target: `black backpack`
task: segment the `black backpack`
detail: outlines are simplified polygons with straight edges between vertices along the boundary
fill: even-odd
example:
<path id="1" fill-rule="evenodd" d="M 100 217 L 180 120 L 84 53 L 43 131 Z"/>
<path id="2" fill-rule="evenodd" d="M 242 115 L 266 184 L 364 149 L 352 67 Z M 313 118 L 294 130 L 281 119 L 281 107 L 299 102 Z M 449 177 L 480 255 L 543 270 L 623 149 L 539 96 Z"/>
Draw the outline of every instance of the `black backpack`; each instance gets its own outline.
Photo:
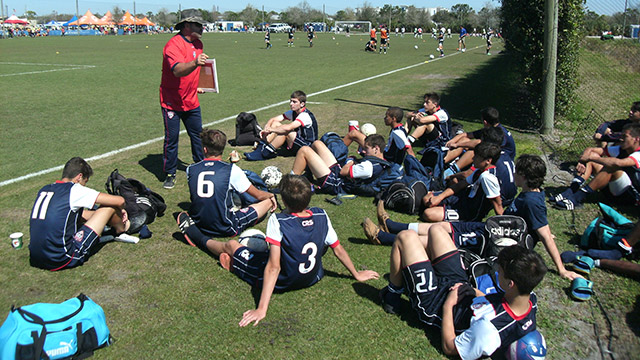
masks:
<path id="1" fill-rule="evenodd" d="M 380 200 L 385 202 L 384 203 L 385 208 L 412 215 L 416 214 L 421 210 L 422 198 L 428 193 L 427 185 L 421 181 L 417 180 L 408 184 L 402 181 L 396 182 L 390 185 L 385 192 L 381 195 Z"/>
<path id="2" fill-rule="evenodd" d="M 510 215 L 498 215 L 488 218 L 485 224 L 485 228 L 488 235 L 488 256 L 497 256 L 501 249 L 509 246 L 518 245 L 530 250 L 534 248 L 535 244 L 532 237 L 528 233 L 527 225 L 522 217 Z"/>
<path id="3" fill-rule="evenodd" d="M 138 233 L 143 225 L 150 224 L 156 219 L 154 218 L 163 216 L 167 207 L 162 196 L 152 191 L 138 180 L 131 178 L 126 178 L 120 174 L 116 168 L 109 176 L 105 184 L 106 190 L 109 194 L 122 196 L 125 200 L 125 205 L 124 207 L 127 212 L 131 224 L 127 233 L 130 234 Z"/>
<path id="4" fill-rule="evenodd" d="M 260 133 L 261 129 L 254 114 L 245 112 L 241 112 L 236 119 L 236 130 L 235 139 L 229 140 L 229 144 L 233 146 L 239 146 L 254 145 L 254 143 L 260 140 Z"/>

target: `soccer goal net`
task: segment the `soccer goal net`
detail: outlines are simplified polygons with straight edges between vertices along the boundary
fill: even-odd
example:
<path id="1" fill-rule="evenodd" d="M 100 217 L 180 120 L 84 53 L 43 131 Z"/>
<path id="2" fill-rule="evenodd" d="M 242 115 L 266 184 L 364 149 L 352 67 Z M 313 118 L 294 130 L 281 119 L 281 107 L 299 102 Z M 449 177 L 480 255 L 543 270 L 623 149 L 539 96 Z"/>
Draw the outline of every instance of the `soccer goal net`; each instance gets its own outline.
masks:
<path id="1" fill-rule="evenodd" d="M 371 28 L 371 21 L 336 21 L 334 29 L 336 33 L 345 33 L 349 27 L 349 33 L 359 34 L 363 33 L 368 34 Z"/>

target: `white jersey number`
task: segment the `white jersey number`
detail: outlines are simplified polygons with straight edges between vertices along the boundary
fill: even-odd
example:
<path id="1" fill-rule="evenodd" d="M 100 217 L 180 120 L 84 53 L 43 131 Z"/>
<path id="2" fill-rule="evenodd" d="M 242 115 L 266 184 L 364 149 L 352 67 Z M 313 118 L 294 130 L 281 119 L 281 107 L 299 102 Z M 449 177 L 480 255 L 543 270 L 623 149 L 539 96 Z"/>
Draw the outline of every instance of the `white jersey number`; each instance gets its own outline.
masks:
<path id="1" fill-rule="evenodd" d="M 425 289 L 425 285 L 427 285 L 427 282 L 426 277 L 424 272 L 415 274 L 419 279 L 420 277 L 420 282 L 416 284 L 416 291 L 420 293 L 422 293 L 435 290 L 437 288 L 433 283 L 433 272 L 429 272 L 429 278 L 428 285 Z"/>
<path id="2" fill-rule="evenodd" d="M 214 194 L 214 185 L 213 181 L 205 179 L 205 176 L 210 175 L 214 176 L 215 172 L 211 171 L 203 171 L 198 174 L 197 185 L 197 196 L 204 198 L 211 198 Z"/>
<path id="3" fill-rule="evenodd" d="M 308 261 L 304 263 L 300 263 L 298 269 L 301 274 L 305 274 L 309 272 L 314 268 L 316 263 L 317 247 L 315 243 L 309 241 L 303 248 L 301 252 L 303 254 L 308 254 Z"/>
<path id="4" fill-rule="evenodd" d="M 32 219 L 37 219 L 44 220 L 45 218 L 49 203 L 55 192 L 41 192 L 34 206 L 32 214 Z"/>

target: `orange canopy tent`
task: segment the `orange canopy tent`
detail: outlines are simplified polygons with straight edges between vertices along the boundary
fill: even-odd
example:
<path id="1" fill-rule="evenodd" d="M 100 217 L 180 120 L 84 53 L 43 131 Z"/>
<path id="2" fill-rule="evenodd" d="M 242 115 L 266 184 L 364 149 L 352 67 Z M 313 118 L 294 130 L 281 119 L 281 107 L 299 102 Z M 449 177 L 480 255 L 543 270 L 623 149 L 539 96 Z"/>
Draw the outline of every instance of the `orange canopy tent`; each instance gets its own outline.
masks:
<path id="1" fill-rule="evenodd" d="M 68 24 L 70 25 L 104 25 L 100 21 L 96 16 L 92 14 L 90 10 L 87 10 L 87 11 L 81 18 L 76 21 Z"/>
<path id="2" fill-rule="evenodd" d="M 135 25 L 137 22 L 135 18 L 131 15 L 129 11 L 128 11 L 123 15 L 122 20 L 117 24 L 120 25 Z"/>
<path id="3" fill-rule="evenodd" d="M 152 22 L 145 16 L 143 19 L 136 19 L 136 25 L 149 26 L 153 26 L 156 24 Z"/>
<path id="4" fill-rule="evenodd" d="M 101 24 L 106 25 L 114 25 L 115 23 L 113 20 L 113 16 L 111 12 L 110 11 L 106 11 L 108 12 L 99 20 Z"/>

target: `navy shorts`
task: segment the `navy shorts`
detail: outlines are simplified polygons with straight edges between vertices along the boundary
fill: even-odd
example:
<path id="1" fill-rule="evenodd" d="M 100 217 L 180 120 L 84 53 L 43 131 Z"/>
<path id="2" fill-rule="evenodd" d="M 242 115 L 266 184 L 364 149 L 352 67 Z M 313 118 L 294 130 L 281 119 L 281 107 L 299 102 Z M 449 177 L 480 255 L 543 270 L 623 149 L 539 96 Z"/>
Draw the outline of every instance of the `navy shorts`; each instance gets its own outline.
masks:
<path id="1" fill-rule="evenodd" d="M 450 287 L 457 283 L 464 283 L 468 282 L 468 277 L 462 266 L 462 261 L 458 251 L 452 251 L 432 261 L 425 261 L 412 264 L 404 268 L 403 271 L 405 286 L 409 293 L 409 297 L 413 308 L 417 311 L 419 319 L 426 324 L 434 326 L 441 327 L 441 309 L 448 295 Z"/>
<path id="2" fill-rule="evenodd" d="M 230 218 L 233 224 L 232 225 L 236 232 L 237 235 L 247 228 L 256 224 L 259 220 L 257 211 L 252 207 L 249 206 L 234 212 L 232 212 Z"/>
<path id="3" fill-rule="evenodd" d="M 336 163 L 330 167 L 330 173 L 319 180 L 319 186 L 322 193 L 324 193 L 336 195 L 342 193 L 342 189 L 344 181 L 340 176 L 340 172 L 342 168 L 339 164 Z"/>
<path id="4" fill-rule="evenodd" d="M 458 248 L 464 248 L 470 250 L 479 255 L 482 255 L 485 245 L 485 241 L 488 237 L 485 227 L 485 223 L 481 222 L 450 222 L 451 230 L 451 235 L 455 245 Z"/>
<path id="5" fill-rule="evenodd" d="M 94 230 L 84 224 L 73 236 L 71 242 L 67 244 L 69 248 L 66 255 L 70 257 L 68 262 L 58 267 L 51 268 L 52 271 L 61 270 L 67 268 L 71 268 L 82 265 L 92 254 L 91 251 L 92 247 L 99 243 L 99 235 Z"/>
<path id="6" fill-rule="evenodd" d="M 244 246 L 242 246 L 234 252 L 232 264 L 230 271 L 234 273 L 238 277 L 252 286 L 261 286 L 263 279 L 265 268 L 269 258 L 269 252 L 259 252 Z"/>

